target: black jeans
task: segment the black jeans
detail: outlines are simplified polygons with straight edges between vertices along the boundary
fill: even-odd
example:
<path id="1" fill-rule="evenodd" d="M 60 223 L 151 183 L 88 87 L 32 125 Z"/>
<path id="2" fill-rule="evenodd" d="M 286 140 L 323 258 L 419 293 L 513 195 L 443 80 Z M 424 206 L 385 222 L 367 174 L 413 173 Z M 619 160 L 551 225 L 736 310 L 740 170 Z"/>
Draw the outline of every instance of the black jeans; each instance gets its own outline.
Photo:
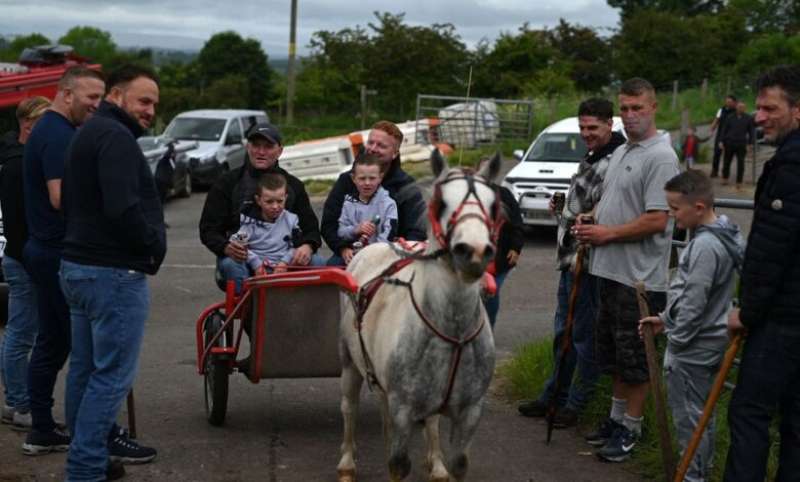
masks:
<path id="1" fill-rule="evenodd" d="M 722 150 L 719 145 L 720 141 L 718 138 L 715 138 L 714 143 L 713 155 L 712 164 L 711 177 L 717 177 L 719 170 L 720 161 L 722 156 Z"/>
<path id="2" fill-rule="evenodd" d="M 71 341 L 71 330 L 69 309 L 60 287 L 59 274 L 62 250 L 48 246 L 30 238 L 25 244 L 23 255 L 28 272 L 34 283 L 38 301 L 39 315 L 38 333 L 31 355 L 28 374 L 28 387 L 33 429 L 40 432 L 51 432 L 56 426 L 52 415 L 53 399 L 53 392 L 58 373 L 64 365 L 70 353 Z"/>
<path id="3" fill-rule="evenodd" d="M 722 174 L 722 179 L 728 179 L 730 172 L 730 168 L 733 156 L 735 155 L 737 164 L 736 167 L 736 183 L 741 184 L 743 180 L 744 168 L 744 164 L 746 153 L 746 145 L 735 145 L 725 144 L 723 169 Z"/>
<path id="4" fill-rule="evenodd" d="M 733 393 L 728 412 L 731 441 L 724 478 L 725 482 L 753 481 L 764 482 L 770 444 L 769 437 L 769 426 L 773 416 L 778 412 L 780 416 L 780 449 L 777 481 L 800 481 L 800 326 L 797 319 L 786 323 L 767 321 L 751 330 L 745 344 L 736 388 Z"/>

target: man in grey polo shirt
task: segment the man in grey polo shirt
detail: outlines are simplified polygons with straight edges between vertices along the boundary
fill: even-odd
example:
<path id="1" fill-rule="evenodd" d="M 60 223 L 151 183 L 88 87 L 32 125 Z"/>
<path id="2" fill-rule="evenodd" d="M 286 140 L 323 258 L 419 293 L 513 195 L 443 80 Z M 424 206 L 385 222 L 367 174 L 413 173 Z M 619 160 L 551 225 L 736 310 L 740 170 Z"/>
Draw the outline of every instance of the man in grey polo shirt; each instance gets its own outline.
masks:
<path id="1" fill-rule="evenodd" d="M 596 454 L 607 461 L 621 462 L 628 458 L 641 434 L 642 416 L 649 385 L 649 378 L 644 345 L 637 332 L 639 313 L 635 285 L 640 280 L 646 284 L 651 312 L 659 312 L 664 309 L 668 284 L 667 272 L 672 228 L 664 188 L 667 181 L 679 173 L 678 159 L 667 138 L 657 131 L 655 123 L 657 104 L 654 87 L 644 79 L 634 78 L 623 83 L 619 96 L 620 111 L 628 141 L 616 149 L 612 156 L 604 183 L 604 194 L 597 207 L 595 225 L 582 223 L 573 227 L 577 240 L 594 245 L 589 272 L 598 278 L 600 307 L 596 324 L 596 355 L 599 368 L 613 376 L 612 406 L 609 419 L 603 422 L 596 432 L 585 437 L 590 444 L 601 447 Z"/>

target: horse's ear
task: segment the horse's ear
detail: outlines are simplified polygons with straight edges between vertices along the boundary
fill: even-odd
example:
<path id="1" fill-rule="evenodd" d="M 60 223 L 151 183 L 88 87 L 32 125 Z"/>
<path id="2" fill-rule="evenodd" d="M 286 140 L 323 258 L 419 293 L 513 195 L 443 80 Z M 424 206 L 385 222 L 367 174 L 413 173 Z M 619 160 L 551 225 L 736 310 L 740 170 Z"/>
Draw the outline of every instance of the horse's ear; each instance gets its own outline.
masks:
<path id="1" fill-rule="evenodd" d="M 432 170 L 434 177 L 438 178 L 442 172 L 447 169 L 447 162 L 437 147 L 432 151 L 430 161 Z"/>
<path id="2" fill-rule="evenodd" d="M 502 163 L 501 153 L 498 150 L 493 157 L 487 162 L 485 162 L 479 171 L 478 174 L 490 181 L 492 181 L 498 176 Z"/>

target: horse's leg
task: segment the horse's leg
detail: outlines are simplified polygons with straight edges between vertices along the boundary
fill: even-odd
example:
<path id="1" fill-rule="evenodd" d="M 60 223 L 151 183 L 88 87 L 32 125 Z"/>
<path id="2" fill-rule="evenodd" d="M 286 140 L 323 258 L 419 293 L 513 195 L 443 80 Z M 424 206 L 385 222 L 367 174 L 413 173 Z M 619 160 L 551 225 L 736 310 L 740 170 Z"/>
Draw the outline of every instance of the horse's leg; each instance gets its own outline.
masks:
<path id="1" fill-rule="evenodd" d="M 482 401 L 467 408 L 452 419 L 451 438 L 451 448 L 452 454 L 449 467 L 450 473 L 456 481 L 463 481 L 466 476 L 468 468 L 468 453 L 471 442 L 478 426 L 482 411 Z"/>
<path id="2" fill-rule="evenodd" d="M 390 444 L 388 464 L 391 482 L 398 482 L 404 480 L 410 472 L 411 468 L 411 463 L 408 453 L 408 447 L 412 426 L 407 407 L 403 406 L 395 407 L 390 401 L 389 406 L 389 416 L 387 420 L 390 425 Z"/>
<path id="3" fill-rule="evenodd" d="M 427 457 L 427 462 L 430 473 L 429 482 L 446 482 L 450 479 L 443 460 L 444 458 L 441 450 L 439 432 L 439 415 L 429 416 L 425 421 L 425 434 L 428 448 Z"/>
<path id="4" fill-rule="evenodd" d="M 342 352 L 343 370 L 342 368 L 341 383 L 342 395 L 341 408 L 344 424 L 344 435 L 341 450 L 342 456 L 337 467 L 338 478 L 339 482 L 355 482 L 355 464 L 354 460 L 355 444 L 355 428 L 361 387 L 363 383 L 363 378 L 349 356 L 347 349 L 343 347 Z"/>

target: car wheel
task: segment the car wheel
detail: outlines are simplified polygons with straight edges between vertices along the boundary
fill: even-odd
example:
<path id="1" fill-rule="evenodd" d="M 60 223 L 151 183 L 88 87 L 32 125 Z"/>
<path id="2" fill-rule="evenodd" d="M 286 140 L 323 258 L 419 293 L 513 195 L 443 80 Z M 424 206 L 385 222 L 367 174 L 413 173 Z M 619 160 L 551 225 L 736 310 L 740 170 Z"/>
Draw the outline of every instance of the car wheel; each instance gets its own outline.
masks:
<path id="1" fill-rule="evenodd" d="M 187 198 L 191 196 L 193 184 L 191 178 L 191 173 L 187 168 L 184 173 L 183 180 L 181 186 L 177 195 L 182 198 Z"/>

